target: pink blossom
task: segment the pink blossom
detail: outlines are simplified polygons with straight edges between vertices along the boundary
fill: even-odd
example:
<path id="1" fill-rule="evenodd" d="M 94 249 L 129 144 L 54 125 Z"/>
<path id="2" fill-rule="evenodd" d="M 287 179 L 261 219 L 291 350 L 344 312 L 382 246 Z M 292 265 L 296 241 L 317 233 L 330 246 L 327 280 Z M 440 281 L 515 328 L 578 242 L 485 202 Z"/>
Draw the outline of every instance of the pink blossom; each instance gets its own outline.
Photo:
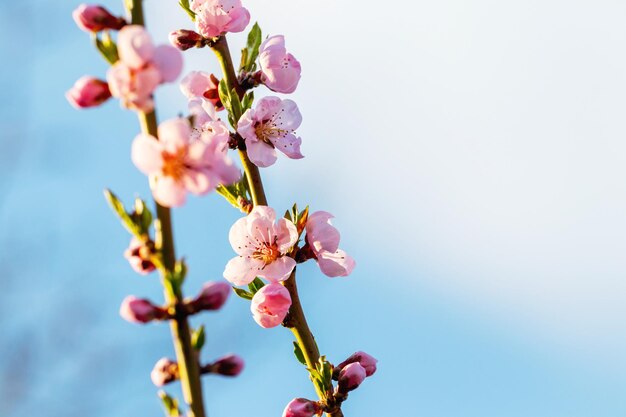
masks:
<path id="1" fill-rule="evenodd" d="M 366 377 L 366 370 L 358 363 L 352 363 L 347 365 L 340 371 L 338 379 L 338 388 L 339 392 L 346 393 L 355 389 L 363 382 Z"/>
<path id="2" fill-rule="evenodd" d="M 249 22 L 250 15 L 247 9 L 243 7 L 240 0 L 192 0 L 190 6 L 191 10 L 196 13 L 196 29 L 200 34 L 206 38 L 212 38 L 217 37 L 227 32 L 232 32 L 234 33 L 243 31 Z"/>
<path id="3" fill-rule="evenodd" d="M 179 374 L 177 362 L 167 358 L 161 358 L 155 365 L 150 375 L 152 381 L 154 385 L 160 387 L 165 385 L 178 379 L 179 378 Z"/>
<path id="4" fill-rule="evenodd" d="M 129 262 L 132 268 L 139 274 L 145 275 L 155 270 L 155 266 L 151 260 L 152 250 L 151 246 L 146 244 L 135 237 L 133 237 L 128 248 L 124 253 L 124 255 Z"/>
<path id="5" fill-rule="evenodd" d="M 288 290 L 281 284 L 276 282 L 266 285 L 256 292 L 251 302 L 251 310 L 255 321 L 263 328 L 270 328 L 275 327 L 281 324 L 285 318 L 291 305 L 291 297 Z"/>
<path id="6" fill-rule="evenodd" d="M 97 5 L 93 5 L 81 4 L 73 11 L 72 16 L 79 28 L 87 32 L 98 32 L 104 30 L 120 30 L 126 23 L 124 19 L 113 15 L 104 7 Z"/>
<path id="7" fill-rule="evenodd" d="M 225 376 L 236 376 L 240 374 L 244 367 L 244 362 L 242 358 L 234 354 L 230 354 L 216 360 L 213 364 L 210 365 L 211 372 L 219 374 Z"/>
<path id="8" fill-rule="evenodd" d="M 200 71 L 192 71 L 182 79 L 180 86 L 182 92 L 189 100 L 201 98 L 210 102 L 214 105 L 217 111 L 223 110 L 223 106 L 219 97 L 218 89 L 219 81 L 215 76 L 215 75 Z"/>
<path id="9" fill-rule="evenodd" d="M 228 185 L 238 180 L 240 176 L 239 170 L 227 156 L 228 130 L 215 123 L 215 127 L 222 130 L 204 131 L 200 135 L 192 136 L 192 130 L 187 120 L 180 118 L 161 123 L 158 129 L 159 140 L 151 135 L 139 134 L 132 144 L 132 160 L 141 172 L 151 177 L 151 186 L 155 200 L 166 207 L 180 206 L 184 204 L 187 192 L 199 195 L 206 194 L 220 184 Z"/>
<path id="10" fill-rule="evenodd" d="M 291 93 L 295 91 L 301 76 L 301 66 L 298 60 L 291 54 L 287 52 L 283 35 L 275 35 L 265 40 L 259 47 L 259 62 L 261 70 L 261 82 L 273 91 L 281 93 Z"/>
<path id="11" fill-rule="evenodd" d="M 298 233 L 294 223 L 281 217 L 275 224 L 276 216 L 275 212 L 272 208 L 265 206 L 255 206 L 249 215 L 236 221 L 230 230 L 229 235 L 230 244 L 238 255 L 229 261 L 225 268 L 224 276 L 227 280 L 236 285 L 247 285 L 258 276 L 273 282 L 286 280 L 293 270 L 296 264 L 295 260 L 287 255 L 298 240 Z"/>
<path id="12" fill-rule="evenodd" d="M 134 296 L 128 296 L 123 301 L 120 308 L 120 313 L 121 317 L 130 322 L 139 323 L 147 323 L 153 320 L 160 320 L 167 317 L 167 313 L 161 308 L 152 304 L 148 299 L 140 299 Z"/>
<path id="13" fill-rule="evenodd" d="M 377 360 L 370 355 L 362 351 L 358 351 L 353 354 L 344 361 L 334 368 L 341 370 L 349 364 L 354 363 L 358 363 L 365 369 L 367 378 L 376 372 L 377 366 Z"/>
<path id="14" fill-rule="evenodd" d="M 321 414 L 321 409 L 319 403 L 303 398 L 296 398 L 291 401 L 286 407 L 283 413 L 283 417 L 311 417 L 318 414 Z"/>
<path id="15" fill-rule="evenodd" d="M 337 229 L 330 223 L 330 219 L 335 216 L 325 211 L 317 211 L 309 216 L 306 225 L 306 237 L 307 243 L 313 252 L 317 260 L 319 266 L 322 272 L 329 277 L 346 276 L 350 274 L 355 267 L 355 263 L 354 259 L 338 248 L 340 239 L 340 235 Z"/>
<path id="16" fill-rule="evenodd" d="M 295 103 L 291 100 L 282 100 L 277 97 L 264 97 L 258 101 L 255 109 L 248 109 L 238 121 L 237 130 L 245 140 L 248 156 L 253 163 L 260 167 L 266 167 L 274 164 L 277 159 L 277 148 L 291 159 L 300 159 L 304 157 L 300 152 L 301 138 L 294 135 L 295 131 L 301 124 L 302 117 Z"/>
<path id="17" fill-rule="evenodd" d="M 190 307 L 195 313 L 203 310 L 218 310 L 223 306 L 231 292 L 231 286 L 224 282 L 207 282 L 204 286 L 196 298 L 189 303 Z"/>
<path id="18" fill-rule="evenodd" d="M 173 46 L 182 51 L 188 50 L 188 49 L 196 47 L 203 47 L 205 40 L 201 35 L 191 30 L 180 29 L 170 33 L 168 38 Z"/>
<path id="19" fill-rule="evenodd" d="M 90 76 L 84 76 L 75 82 L 74 86 L 66 93 L 67 100 L 76 108 L 80 109 L 99 106 L 111 97 L 111 93 L 107 82 L 98 79 Z"/>
<path id="20" fill-rule="evenodd" d="M 153 109 L 154 104 L 151 95 L 159 84 L 174 81 L 182 71 L 182 55 L 177 49 L 169 45 L 154 46 L 148 32 L 140 25 L 130 25 L 120 29 L 117 46 L 120 59 L 108 71 L 107 78 L 112 95 L 120 99 L 122 106 L 134 110 L 149 111 Z"/>

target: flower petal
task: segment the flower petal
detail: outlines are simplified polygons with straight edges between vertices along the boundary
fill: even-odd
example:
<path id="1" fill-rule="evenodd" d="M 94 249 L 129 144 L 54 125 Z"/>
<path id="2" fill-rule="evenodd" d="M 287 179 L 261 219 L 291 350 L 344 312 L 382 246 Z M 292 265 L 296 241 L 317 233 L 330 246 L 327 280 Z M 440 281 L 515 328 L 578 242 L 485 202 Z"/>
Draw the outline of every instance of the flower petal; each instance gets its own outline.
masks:
<path id="1" fill-rule="evenodd" d="M 354 259 L 341 250 L 338 250 L 334 253 L 325 251 L 321 252 L 317 255 L 319 267 L 324 274 L 330 277 L 347 276 L 352 272 L 356 264 Z"/>
<path id="2" fill-rule="evenodd" d="M 257 275 L 268 280 L 272 282 L 277 282 L 286 280 L 289 277 L 296 265 L 296 261 L 292 258 L 288 256 L 284 256 L 277 259 L 273 262 L 265 266 L 262 270 L 258 271 Z"/>
<path id="3" fill-rule="evenodd" d="M 181 52 L 171 45 L 160 45 L 154 50 L 154 54 L 152 60 L 153 63 L 160 73 L 162 82 L 173 82 L 180 74 L 183 67 L 183 60 Z"/>
<path id="4" fill-rule="evenodd" d="M 253 163 L 259 167 L 267 167 L 272 165 L 276 162 L 277 158 L 276 150 L 272 147 L 266 143 L 261 141 L 252 142 L 246 141 L 248 156 Z"/>
<path id="5" fill-rule="evenodd" d="M 165 176 L 158 176 L 154 182 L 153 191 L 153 196 L 158 203 L 166 207 L 178 207 L 183 205 L 186 200 L 186 191 L 182 183 L 175 180 L 171 177 Z"/>
<path id="6" fill-rule="evenodd" d="M 162 152 L 162 147 L 160 142 L 154 137 L 150 135 L 140 134 L 135 139 L 132 144 L 131 151 L 131 158 L 136 167 L 143 173 L 147 175 L 153 175 L 161 170 L 163 163 L 161 154 Z"/>
<path id="7" fill-rule="evenodd" d="M 231 259 L 226 266 L 223 275 L 228 281 L 235 285 L 246 285 L 253 281 L 263 264 L 263 262 L 250 257 L 242 256 L 238 256 Z"/>

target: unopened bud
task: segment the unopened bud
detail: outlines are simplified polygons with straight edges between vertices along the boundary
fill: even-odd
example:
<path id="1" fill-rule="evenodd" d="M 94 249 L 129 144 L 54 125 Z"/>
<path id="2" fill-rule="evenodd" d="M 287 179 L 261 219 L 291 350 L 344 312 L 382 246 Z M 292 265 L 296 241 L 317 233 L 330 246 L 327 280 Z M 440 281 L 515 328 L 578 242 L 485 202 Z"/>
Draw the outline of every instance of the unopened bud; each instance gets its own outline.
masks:
<path id="1" fill-rule="evenodd" d="M 178 379 L 179 377 L 179 372 L 177 363 L 167 358 L 161 358 L 155 365 L 151 373 L 151 379 L 155 386 L 163 386 Z"/>
<path id="2" fill-rule="evenodd" d="M 366 371 L 360 364 L 356 363 L 352 363 L 347 365 L 340 371 L 338 381 L 338 391 L 341 393 L 346 393 L 355 389 L 363 382 L 366 377 Z"/>
<path id="3" fill-rule="evenodd" d="M 376 366 L 378 361 L 370 355 L 362 351 L 358 351 L 353 354 L 344 361 L 335 367 L 335 375 L 332 376 L 337 379 L 339 371 L 349 364 L 354 363 L 358 363 L 365 369 L 367 378 L 376 372 L 377 366 Z"/>
<path id="4" fill-rule="evenodd" d="M 80 109 L 99 106 L 111 97 L 111 93 L 108 85 L 106 82 L 90 76 L 84 76 L 77 80 L 72 88 L 66 92 L 66 98 L 75 108 Z"/>
<path id="5" fill-rule="evenodd" d="M 147 323 L 153 320 L 162 320 L 168 317 L 168 313 L 162 308 L 153 304 L 148 299 L 140 299 L 134 296 L 127 296 L 123 301 L 120 308 L 120 313 L 121 317 L 130 322 L 137 323 Z"/>
<path id="6" fill-rule="evenodd" d="M 232 291 L 230 285 L 225 282 L 208 282 L 203 287 L 197 297 L 187 304 L 191 314 L 204 310 L 217 310 L 222 307 Z"/>
<path id="7" fill-rule="evenodd" d="M 237 355 L 229 354 L 219 359 L 212 364 L 208 365 L 206 368 L 208 372 L 217 374 L 225 376 L 236 376 L 240 374 L 244 366 L 244 362 L 242 358 Z"/>
<path id="8" fill-rule="evenodd" d="M 199 34 L 191 30 L 180 29 L 170 33 L 169 36 L 170 43 L 179 50 L 184 51 L 194 47 L 201 48 L 205 46 L 205 38 Z"/>
<path id="9" fill-rule="evenodd" d="M 321 413 L 321 409 L 319 403 L 303 398 L 297 398 L 289 402 L 284 411 L 282 417 L 311 417 Z"/>
<path id="10" fill-rule="evenodd" d="M 146 242 L 143 242 L 135 237 L 133 237 L 128 248 L 124 253 L 125 258 L 128 260 L 132 268 L 139 274 L 145 275 L 155 270 L 155 266 L 151 259 L 154 252 L 154 243 L 150 241 Z"/>
<path id="11" fill-rule="evenodd" d="M 93 5 L 81 4 L 78 8 L 73 11 L 72 15 L 77 25 L 83 30 L 89 32 L 98 32 L 104 30 L 119 30 L 126 25 L 126 21 L 122 18 L 114 16 L 104 7 L 97 5 Z"/>

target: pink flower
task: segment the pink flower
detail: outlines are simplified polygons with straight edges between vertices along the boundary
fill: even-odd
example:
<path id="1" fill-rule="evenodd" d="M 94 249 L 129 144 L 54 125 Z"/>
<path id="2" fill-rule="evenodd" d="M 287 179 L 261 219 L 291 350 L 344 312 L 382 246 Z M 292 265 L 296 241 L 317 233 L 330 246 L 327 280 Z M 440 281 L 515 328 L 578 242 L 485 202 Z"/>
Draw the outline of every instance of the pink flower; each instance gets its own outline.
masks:
<path id="1" fill-rule="evenodd" d="M 282 100 L 277 97 L 262 97 L 254 109 L 248 109 L 238 121 L 237 130 L 245 141 L 249 158 L 256 165 L 260 167 L 266 167 L 274 164 L 277 159 L 276 148 L 292 159 L 300 159 L 304 157 L 300 151 L 301 139 L 293 133 L 301 125 L 302 117 L 295 103 L 291 100 Z"/>
<path id="2" fill-rule="evenodd" d="M 350 274 L 355 266 L 355 260 L 338 248 L 340 239 L 340 235 L 337 229 L 331 225 L 330 220 L 334 215 L 324 211 L 317 211 L 309 216 L 306 225 L 306 239 L 307 243 L 316 257 L 318 264 L 322 272 L 329 277 L 346 276 Z"/>
<path id="3" fill-rule="evenodd" d="M 160 307 L 153 305 L 148 299 L 140 299 L 134 296 L 128 296 L 123 301 L 120 308 L 120 313 L 121 317 L 130 322 L 139 323 L 147 323 L 153 320 L 161 320 L 167 318 L 167 312 Z"/>
<path id="4" fill-rule="evenodd" d="M 355 389 L 363 382 L 366 377 L 366 372 L 364 368 L 358 363 L 352 363 L 347 365 L 343 368 L 339 374 L 338 383 L 338 388 L 339 392 L 346 393 Z"/>
<path id="5" fill-rule="evenodd" d="M 200 34 L 206 38 L 212 38 L 217 37 L 227 32 L 232 32 L 234 33 L 243 31 L 249 22 L 250 15 L 247 9 L 243 7 L 240 0 L 191 0 L 190 9 L 196 13 L 196 29 Z"/>
<path id="6" fill-rule="evenodd" d="M 291 222 L 281 217 L 275 225 L 276 215 L 272 208 L 265 206 L 255 206 L 249 215 L 236 221 L 230 230 L 229 235 L 230 244 L 238 255 L 229 261 L 225 268 L 224 276 L 227 280 L 236 285 L 246 285 L 253 281 L 258 276 L 273 282 L 286 280 L 294 269 L 296 262 L 288 254 L 298 239 L 297 227 Z"/>
<path id="7" fill-rule="evenodd" d="M 169 36 L 170 43 L 179 50 L 184 51 L 196 47 L 200 48 L 204 46 L 205 39 L 199 34 L 190 30 L 180 29 L 170 33 Z"/>
<path id="8" fill-rule="evenodd" d="M 215 75 L 200 71 L 192 71 L 182 79 L 180 86 L 182 92 L 189 100 L 201 98 L 210 102 L 214 105 L 217 111 L 223 110 L 223 106 L 220 100 L 218 91 L 219 81 L 215 76 Z"/>
<path id="9" fill-rule="evenodd" d="M 135 237 L 133 237 L 128 248 L 124 253 L 124 255 L 129 262 L 132 268 L 139 274 L 145 275 L 155 270 L 155 266 L 150 259 L 154 249 L 151 243 L 147 245 Z"/>
<path id="10" fill-rule="evenodd" d="M 319 403 L 303 398 L 296 398 L 291 401 L 286 407 L 283 413 L 283 417 L 311 417 L 318 414 L 321 414 L 321 409 Z"/>
<path id="11" fill-rule="evenodd" d="M 211 372 L 219 374 L 225 376 L 236 376 L 240 374 L 244 366 L 244 362 L 242 358 L 237 355 L 233 354 L 229 354 L 219 359 L 210 365 Z"/>
<path id="12" fill-rule="evenodd" d="M 357 363 L 361 365 L 365 369 L 367 378 L 376 372 L 377 366 L 377 360 L 368 354 L 364 352 L 358 351 L 353 354 L 344 361 L 334 368 L 340 370 L 352 363 Z"/>
<path id="13" fill-rule="evenodd" d="M 73 11 L 72 16 L 79 28 L 87 32 L 97 32 L 108 29 L 113 30 L 120 30 L 126 23 L 124 19 L 113 15 L 104 7 L 97 5 L 93 5 L 81 4 Z"/>
<path id="14" fill-rule="evenodd" d="M 179 377 L 179 372 L 177 363 L 167 358 L 161 358 L 155 365 L 150 375 L 152 381 L 154 385 L 160 387 L 165 385 L 178 379 Z"/>
<path id="15" fill-rule="evenodd" d="M 207 130 L 196 136 L 192 136 L 192 130 L 187 120 L 179 118 L 161 123 L 158 129 L 159 140 L 151 135 L 139 134 L 132 144 L 132 160 L 141 172 L 151 177 L 151 186 L 155 200 L 166 207 L 180 206 L 184 204 L 187 192 L 199 195 L 206 194 L 220 184 L 228 185 L 238 180 L 240 176 L 239 170 L 227 156 L 228 130 L 217 122 L 213 125 L 217 129 L 212 131 Z"/>
<path id="16" fill-rule="evenodd" d="M 182 55 L 177 49 L 169 45 L 154 46 L 148 33 L 142 26 L 130 25 L 120 29 L 117 46 L 120 59 L 108 71 L 107 78 L 112 95 L 120 99 L 123 107 L 135 110 L 148 111 L 152 110 L 154 105 L 152 98 L 152 94 L 158 85 L 165 82 L 170 82 L 176 79 L 182 70 Z"/>
<path id="17" fill-rule="evenodd" d="M 276 282 L 266 285 L 256 292 L 251 302 L 251 310 L 255 321 L 263 328 L 270 328 L 275 327 L 281 324 L 285 318 L 291 305 L 291 297 L 288 290 L 284 286 Z"/>
<path id="18" fill-rule="evenodd" d="M 223 306 L 231 292 L 231 286 L 224 282 L 208 282 L 203 287 L 201 291 L 196 298 L 189 303 L 189 306 L 193 312 L 198 312 L 204 310 L 218 310 Z"/>
<path id="19" fill-rule="evenodd" d="M 84 76 L 75 82 L 74 86 L 66 92 L 66 98 L 75 108 L 80 109 L 99 106 L 111 97 L 111 93 L 108 84 L 104 81 L 95 78 L 90 76 Z"/>
<path id="20" fill-rule="evenodd" d="M 285 45 L 284 36 L 280 35 L 276 35 L 268 38 L 259 46 L 259 62 L 261 70 L 261 82 L 273 91 L 281 93 L 291 93 L 295 91 L 301 76 L 301 66 L 298 60 L 286 50 Z"/>

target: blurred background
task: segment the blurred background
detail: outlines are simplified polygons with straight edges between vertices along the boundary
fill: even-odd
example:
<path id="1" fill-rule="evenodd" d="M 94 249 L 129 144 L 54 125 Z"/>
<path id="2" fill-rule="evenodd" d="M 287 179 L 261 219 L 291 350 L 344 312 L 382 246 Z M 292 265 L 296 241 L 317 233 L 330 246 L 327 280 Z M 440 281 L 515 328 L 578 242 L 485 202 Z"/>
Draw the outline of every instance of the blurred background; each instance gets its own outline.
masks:
<path id="1" fill-rule="evenodd" d="M 378 373 L 350 396 L 344 408 L 346 416 L 509 417 L 616 417 L 626 415 L 626 117 L 626 4 L 622 1 L 491 0 L 341 1 L 248 0 L 244 2 L 266 34 L 285 34 L 288 49 L 302 62 L 303 76 L 294 98 L 305 116 L 301 130 L 305 159 L 295 162 L 284 157 L 263 173 L 270 202 L 280 212 L 295 202 L 335 213 L 343 248 L 357 259 L 357 269 L 348 279 L 328 279 L 311 262 L 300 268 L 299 283 L 305 309 L 322 351 L 335 363 L 360 349 L 380 359 Z M 135 117 L 112 100 L 103 107 L 78 113 L 65 101 L 64 92 L 83 74 L 105 77 L 106 65 L 70 17 L 78 1 L 3 2 L 0 12 L 0 231 L 0 416 L 8 417 L 43 415 L 50 417 L 163 415 L 148 374 L 159 357 L 174 355 L 167 325 L 132 326 L 117 315 L 120 302 L 127 293 L 162 300 L 157 276 L 138 277 L 121 256 L 130 239 L 104 202 L 101 191 L 108 186 L 129 203 L 135 196 L 150 197 L 146 179 L 130 162 L 130 143 L 139 130 Z M 279 416 L 291 397 L 315 397 L 305 372 L 292 356 L 291 333 L 281 328 L 263 330 L 252 321 L 247 302 L 232 296 L 222 312 L 196 318 L 209 329 L 204 361 L 234 351 L 247 359 L 246 371 L 237 379 L 204 378 L 204 390 L 210 417 Z M 174 213 L 178 253 L 187 257 L 190 269 L 186 292 L 194 295 L 205 280 L 219 280 L 232 251 L 227 240 L 228 229 L 240 215 L 216 195 L 194 199 Z M 175 1 L 147 0 L 147 23 L 158 43 L 166 43 L 169 30 L 193 27 Z M 157 101 L 161 121 L 187 109 L 176 83 L 159 89 Z M 210 49 L 185 52 L 186 68 L 220 73 Z M 228 37 L 237 60 L 244 34 Z M 103 1 L 104 5 L 121 14 L 121 1 Z"/>

